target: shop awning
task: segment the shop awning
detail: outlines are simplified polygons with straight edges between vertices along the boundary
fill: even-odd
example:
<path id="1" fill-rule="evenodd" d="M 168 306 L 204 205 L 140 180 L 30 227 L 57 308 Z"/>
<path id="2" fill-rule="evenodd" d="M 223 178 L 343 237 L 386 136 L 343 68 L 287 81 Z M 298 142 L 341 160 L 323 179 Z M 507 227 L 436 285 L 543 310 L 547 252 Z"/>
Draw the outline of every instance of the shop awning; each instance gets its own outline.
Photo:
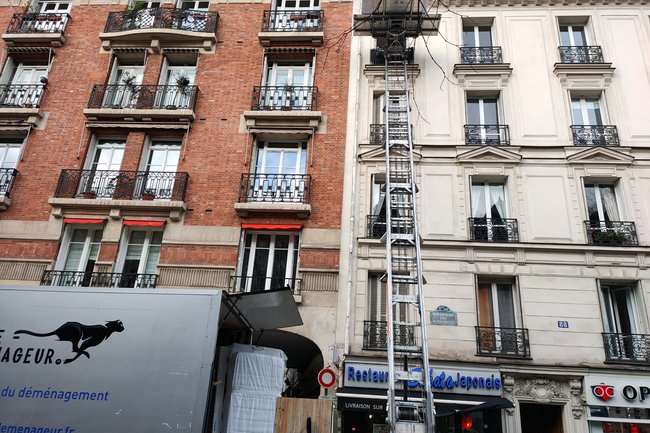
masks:
<path id="1" fill-rule="evenodd" d="M 236 328 L 259 331 L 276 329 L 302 325 L 303 322 L 294 299 L 292 290 L 288 288 L 281 289 L 231 294 L 225 294 L 223 299 L 224 307 L 220 321 L 220 327 L 225 324 L 225 327 L 232 327 L 232 320 L 228 323 L 224 323 L 230 318 L 237 318 L 239 323 Z"/>
<path id="2" fill-rule="evenodd" d="M 124 226 L 129 226 L 150 227 L 162 227 L 165 225 L 165 221 L 153 221 L 131 220 L 126 220 L 122 222 Z"/>
<path id="3" fill-rule="evenodd" d="M 443 393 L 434 391 L 434 401 L 437 417 L 444 417 L 459 413 L 464 413 L 496 409 L 512 408 L 515 406 L 508 400 L 499 396 L 457 394 Z M 379 389 L 370 389 L 343 387 L 337 390 L 337 397 L 374 400 L 387 400 L 386 391 Z M 399 390 L 395 392 L 400 399 L 403 395 L 403 392 Z M 412 393 L 412 398 L 415 399 L 415 393 Z"/>

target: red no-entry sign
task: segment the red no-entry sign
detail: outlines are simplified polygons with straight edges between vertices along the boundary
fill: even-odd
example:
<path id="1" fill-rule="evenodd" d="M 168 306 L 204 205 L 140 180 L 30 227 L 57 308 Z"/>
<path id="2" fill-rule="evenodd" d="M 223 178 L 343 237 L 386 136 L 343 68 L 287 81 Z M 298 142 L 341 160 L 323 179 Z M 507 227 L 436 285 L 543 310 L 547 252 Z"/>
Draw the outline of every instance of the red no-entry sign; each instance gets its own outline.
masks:
<path id="1" fill-rule="evenodd" d="M 335 384 L 336 380 L 336 374 L 332 369 L 328 368 L 324 368 L 319 372 L 318 377 L 318 381 L 321 386 L 325 388 L 331 388 Z"/>

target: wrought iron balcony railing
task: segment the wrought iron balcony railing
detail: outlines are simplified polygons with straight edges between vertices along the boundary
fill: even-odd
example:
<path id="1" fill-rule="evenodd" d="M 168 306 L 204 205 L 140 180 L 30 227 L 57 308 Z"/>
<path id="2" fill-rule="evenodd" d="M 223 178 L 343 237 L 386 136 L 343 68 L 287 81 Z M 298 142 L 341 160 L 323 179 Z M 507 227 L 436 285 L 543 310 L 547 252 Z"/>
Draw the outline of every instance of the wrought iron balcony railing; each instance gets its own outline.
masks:
<path id="1" fill-rule="evenodd" d="M 469 218 L 469 227 L 470 239 L 476 241 L 483 241 L 499 243 L 515 242 L 519 242 L 517 219 L 507 218 Z"/>
<path id="2" fill-rule="evenodd" d="M 289 111 L 300 110 L 317 110 L 317 101 L 318 91 L 316 86 L 255 86 L 253 91 L 252 100 L 252 110 L 285 110 Z"/>
<path id="3" fill-rule="evenodd" d="M 510 143 L 509 129 L 508 125 L 488 125 L 468 124 L 464 126 L 465 130 L 465 140 L 466 144 L 485 145 L 509 145 Z"/>
<path id="4" fill-rule="evenodd" d="M 622 221 L 584 221 L 587 233 L 588 244 L 593 245 L 628 246 L 638 246 L 638 239 L 634 222 Z"/>
<path id="5" fill-rule="evenodd" d="M 610 333 L 602 333 L 606 359 L 609 362 L 627 362 L 650 363 L 650 335 L 646 334 L 632 334 Z"/>
<path id="6" fill-rule="evenodd" d="M 12 188 L 14 183 L 15 179 L 19 173 L 18 170 L 14 169 L 4 168 L 0 168 L 0 195 L 7 197 L 10 197 Z"/>
<path id="7" fill-rule="evenodd" d="M 156 29 L 165 29 L 180 30 L 192 32 L 215 33 L 218 24 L 219 16 L 217 12 L 212 12 L 166 8 L 149 8 L 136 10 L 117 12 L 110 12 L 104 29 L 104 33 L 119 32 L 133 30 Z"/>
<path id="8" fill-rule="evenodd" d="M 477 354 L 480 355 L 527 358 L 530 358 L 530 353 L 528 329 L 522 328 L 486 327 L 476 326 L 476 332 Z"/>
<path id="9" fill-rule="evenodd" d="M 20 14 L 13 14 L 6 32 L 12 34 L 16 34 L 20 33 L 27 34 L 36 33 L 40 34 L 47 33 L 64 33 L 70 16 L 66 13 L 22 13 Z"/>
<path id="10" fill-rule="evenodd" d="M 231 276 L 231 283 L 229 289 L 229 293 L 259 292 L 267 290 L 274 290 L 288 287 L 292 290 L 294 295 L 300 295 L 302 279 L 298 278 L 295 278 L 255 276 L 238 275 L 236 276 Z"/>
<path id="11" fill-rule="evenodd" d="M 0 107 L 23 108 L 38 108 L 45 88 L 45 84 L 8 84 L 6 85 L 0 85 Z"/>
<path id="12" fill-rule="evenodd" d="M 387 322 L 383 321 L 364 321 L 363 350 L 387 350 Z M 396 325 L 394 332 L 394 344 L 400 346 L 414 346 L 416 343 L 416 330 L 414 326 L 404 325 Z"/>
<path id="13" fill-rule="evenodd" d="M 298 10 L 282 10 L 264 11 L 263 15 L 262 32 L 307 32 L 322 31 L 323 27 L 323 11 L 317 10 L 307 10 L 302 9 Z"/>
<path id="14" fill-rule="evenodd" d="M 133 109 L 164 109 L 168 110 L 185 109 L 194 110 L 198 93 L 198 87 L 194 85 L 181 86 L 175 85 L 142 85 L 113 84 L 109 85 L 94 85 L 87 108 Z"/>
<path id="15" fill-rule="evenodd" d="M 60 286 L 103 287 L 156 288 L 157 274 L 151 274 L 118 273 L 100 272 L 92 272 L 60 271 L 53 270 L 51 271 L 44 271 L 40 283 L 41 286 Z"/>
<path id="16" fill-rule="evenodd" d="M 367 238 L 380 239 L 385 234 L 387 230 L 386 217 L 383 213 L 379 215 L 367 215 Z M 415 234 L 414 225 L 414 220 L 412 216 L 394 214 L 391 219 L 391 232 L 399 234 Z"/>
<path id="17" fill-rule="evenodd" d="M 571 125 L 574 146 L 619 146 L 620 144 L 617 127 L 613 125 Z"/>
<path id="18" fill-rule="evenodd" d="M 306 204 L 310 203 L 311 176 L 304 174 L 247 174 L 242 174 L 238 201 L 241 203 L 250 202 L 285 203 L 301 203 Z"/>
<path id="19" fill-rule="evenodd" d="M 502 51 L 501 47 L 493 47 L 460 47 L 461 59 L 461 64 L 472 64 L 476 65 L 481 64 L 498 64 L 503 63 L 502 58 Z"/>
<path id="20" fill-rule="evenodd" d="M 558 46 L 561 64 L 562 63 L 589 64 L 604 63 L 604 62 L 601 46 Z"/>
<path id="21" fill-rule="evenodd" d="M 90 170 L 64 169 L 61 173 L 55 192 L 55 197 L 97 199 L 95 198 L 133 200 L 143 200 L 164 199 L 176 201 L 184 201 L 188 184 L 189 176 L 187 172 L 168 172 L 101 170 Z"/>

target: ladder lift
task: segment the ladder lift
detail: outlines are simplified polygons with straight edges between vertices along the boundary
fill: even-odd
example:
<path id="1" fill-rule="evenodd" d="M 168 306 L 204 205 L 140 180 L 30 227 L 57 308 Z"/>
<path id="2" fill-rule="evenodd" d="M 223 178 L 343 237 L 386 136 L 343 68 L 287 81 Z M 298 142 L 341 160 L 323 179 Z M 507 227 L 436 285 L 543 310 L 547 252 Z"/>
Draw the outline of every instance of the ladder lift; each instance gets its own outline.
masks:
<path id="1" fill-rule="evenodd" d="M 416 195 L 417 191 L 414 172 L 409 80 L 409 58 L 414 53 L 407 48 L 407 40 L 425 33 L 434 33 L 439 17 L 411 10 L 402 3 L 396 5 L 384 0 L 378 0 L 378 4 L 367 6 L 370 13 L 355 16 L 355 34 L 374 36 L 378 42 L 377 54 L 384 59 L 385 98 L 386 208 L 386 232 L 382 239 L 386 246 L 386 272 L 384 276 L 387 293 L 387 350 L 389 377 L 387 396 L 388 423 L 391 433 L 435 433 L 435 411 L 429 373 L 429 355 L 424 300 L 421 252 Z M 394 12 L 391 7 L 400 11 Z"/>

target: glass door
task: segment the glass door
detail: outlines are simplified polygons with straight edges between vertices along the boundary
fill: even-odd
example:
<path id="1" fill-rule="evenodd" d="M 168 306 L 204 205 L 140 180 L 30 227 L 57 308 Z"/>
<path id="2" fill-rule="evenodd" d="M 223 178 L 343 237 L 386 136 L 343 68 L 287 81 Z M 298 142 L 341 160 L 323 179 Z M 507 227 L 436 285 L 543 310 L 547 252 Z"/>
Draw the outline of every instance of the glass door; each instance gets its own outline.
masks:
<path id="1" fill-rule="evenodd" d="M 194 85 L 196 73 L 196 66 L 168 66 L 165 75 L 164 85 L 165 85 L 162 102 L 159 106 L 162 108 L 175 108 L 186 109 L 191 108 L 192 96 L 192 86 Z"/>
<path id="2" fill-rule="evenodd" d="M 297 65 L 282 65 L 274 62 L 267 71 L 266 86 L 270 86 L 266 93 L 265 105 L 280 108 L 299 108 L 311 105 L 311 90 L 305 87 L 311 85 L 311 68 L 309 63 Z"/>
<path id="3" fill-rule="evenodd" d="M 263 147 L 259 148 L 255 166 L 256 182 L 254 190 L 258 192 L 257 199 L 263 201 L 300 202 L 304 201 L 305 185 L 305 179 L 301 175 L 305 174 L 306 164 L 306 147 L 304 143 L 293 145 L 282 143 L 265 143 Z"/>
<path id="4" fill-rule="evenodd" d="M 132 188 L 128 177 L 120 172 L 121 162 L 124 154 L 125 146 L 125 142 L 117 142 L 106 140 L 100 140 L 96 145 L 93 157 L 90 162 L 80 184 L 81 189 L 80 194 L 89 198 L 101 197 L 108 198 L 118 198 L 128 196 L 130 199 L 131 193 L 129 192 Z"/>
<path id="5" fill-rule="evenodd" d="M 507 204 L 505 196 L 505 189 L 502 183 L 473 183 L 471 192 L 472 208 L 472 217 L 474 218 L 473 231 L 474 239 L 481 240 L 509 240 L 507 222 L 503 220 L 507 217 Z"/>
<path id="6" fill-rule="evenodd" d="M 124 259 L 121 271 L 120 287 L 151 287 L 153 281 L 149 276 L 155 274 L 161 248 L 163 231 L 130 230 L 129 236 Z M 141 274 L 148 274 L 144 276 Z"/>
<path id="7" fill-rule="evenodd" d="M 482 337 L 480 340 L 481 348 L 502 353 L 519 353 L 516 326 L 516 322 L 512 284 L 500 283 L 479 282 L 478 287 L 478 320 L 480 328 L 484 328 L 481 333 Z"/>
<path id="8" fill-rule="evenodd" d="M 7 105 L 23 107 L 27 105 L 38 107 L 40 103 L 44 85 L 41 81 L 41 77 L 47 77 L 48 71 L 48 66 L 44 65 L 26 65 L 21 63 L 17 66 L 11 81 L 11 85 L 4 97 L 2 104 Z"/>
<path id="9" fill-rule="evenodd" d="M 142 82 L 144 70 L 144 66 L 127 66 L 116 64 L 110 82 L 106 92 L 104 104 L 105 108 L 114 108 L 118 109 L 131 108 L 138 108 L 138 98 L 140 94 L 140 87 Z"/>
<path id="10" fill-rule="evenodd" d="M 41 14 L 56 14 L 59 16 L 49 16 L 47 20 L 37 20 L 34 27 L 37 30 L 48 32 L 63 32 L 68 19 L 68 14 L 71 7 L 71 2 L 47 1 L 38 2 L 39 12 Z"/>
<path id="11" fill-rule="evenodd" d="M 319 15 L 318 12 L 320 5 L 320 0 L 276 0 L 275 7 L 275 20 L 274 25 L 276 29 L 298 29 L 310 27 L 312 28 L 318 26 Z M 310 14 L 310 11 L 315 12 Z"/>
<path id="12" fill-rule="evenodd" d="M 92 275 L 99 251 L 104 228 L 74 228 L 70 237 L 65 254 L 65 258 L 63 262 L 62 270 L 66 272 L 60 277 L 60 284 L 64 286 L 89 286 L 92 279 Z M 77 273 L 83 273 L 81 276 Z"/>
<path id="13" fill-rule="evenodd" d="M 298 235 L 294 234 L 259 233 L 247 233 L 245 239 L 244 255 L 242 263 L 241 281 L 239 287 L 247 292 L 254 292 L 282 288 L 288 286 L 295 290 L 297 285 L 295 279 L 298 256 Z"/>
<path id="14" fill-rule="evenodd" d="M 157 199 L 172 199 L 174 183 L 180 156 L 180 144 L 176 142 L 154 142 L 151 146 L 149 152 L 146 169 L 146 180 L 144 183 L 143 195 L 152 195 Z"/>

